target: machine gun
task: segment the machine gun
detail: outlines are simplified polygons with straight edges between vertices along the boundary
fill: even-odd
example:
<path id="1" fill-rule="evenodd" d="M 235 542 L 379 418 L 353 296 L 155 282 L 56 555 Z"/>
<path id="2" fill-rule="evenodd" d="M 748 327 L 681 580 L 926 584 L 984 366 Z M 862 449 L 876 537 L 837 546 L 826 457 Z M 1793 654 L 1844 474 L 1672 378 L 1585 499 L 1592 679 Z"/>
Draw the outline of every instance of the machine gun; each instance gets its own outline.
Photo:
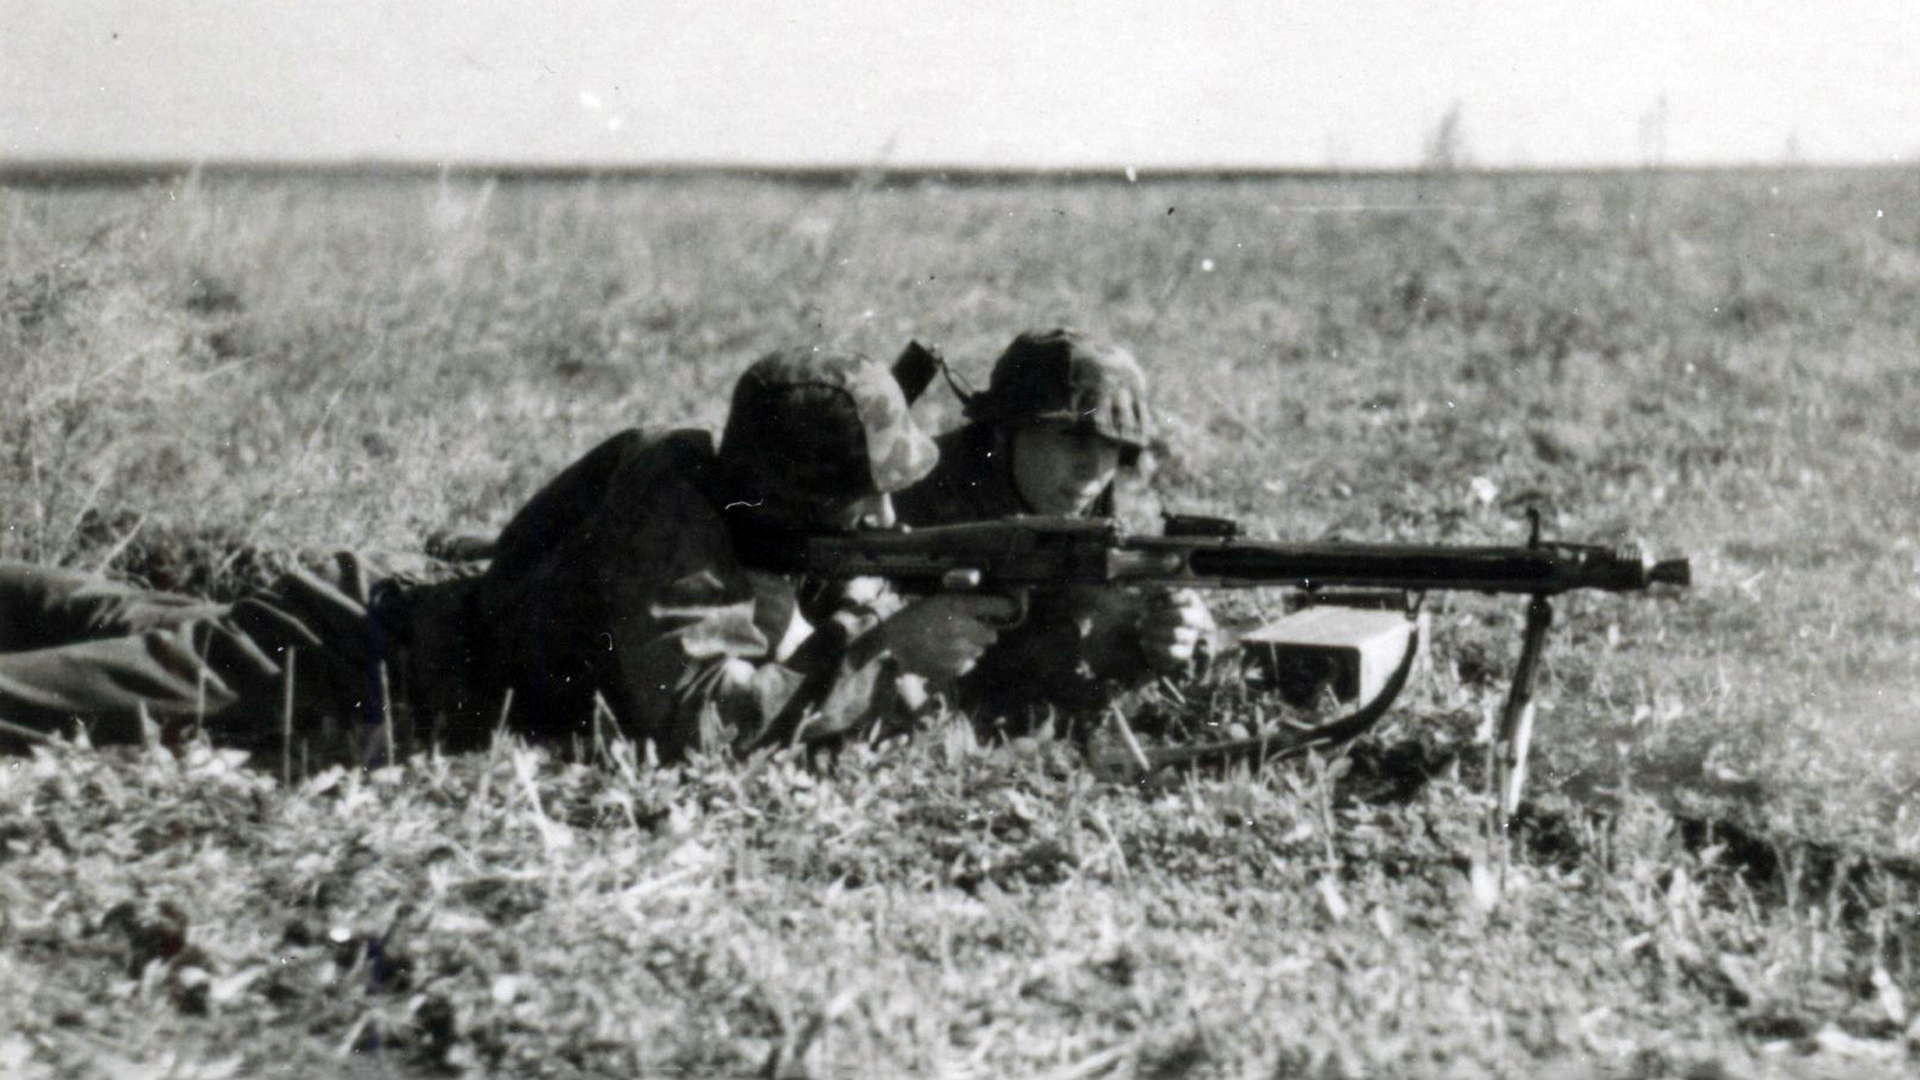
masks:
<path id="1" fill-rule="evenodd" d="M 1456 590 L 1548 596 L 1576 589 L 1643 590 L 1656 583 L 1689 584 L 1689 566 L 1685 559 L 1656 561 L 1633 549 L 1534 540 L 1524 546 L 1468 546 L 1326 542 L 1299 543 L 1242 539 L 1231 521 L 1173 516 L 1167 536 L 1134 536 L 1107 518 L 1015 516 L 924 528 L 807 535 L 791 548 L 782 570 L 827 578 L 880 576 L 914 590 L 985 589 L 1016 597 L 1022 589 L 1047 585 L 1127 585 L 1218 588 L 1278 586 L 1312 590 L 1327 587 L 1379 588 L 1411 591 Z"/>
<path id="2" fill-rule="evenodd" d="M 1501 718 L 1503 803 L 1517 805 L 1533 721 L 1532 684 L 1552 614 L 1551 597 L 1573 590 L 1634 591 L 1691 584 L 1687 559 L 1655 560 L 1637 549 L 1542 541 L 1536 512 L 1529 541 L 1521 547 L 1327 542 L 1278 542 L 1242 538 L 1236 525 L 1224 519 L 1169 515 L 1166 536 L 1133 535 L 1108 519 L 1024 516 L 923 528 L 789 536 L 753 544 L 747 559 L 767 568 L 827 579 L 873 576 L 891 580 L 906 591 L 966 590 L 1004 593 L 1018 601 L 1024 619 L 1026 593 L 1034 587 L 1069 585 L 1230 588 L 1263 587 L 1383 589 L 1419 593 L 1439 589 L 1528 596 L 1522 652 Z M 1377 721 L 1407 682 L 1418 641 L 1411 635 L 1401 664 L 1379 695 L 1348 718 L 1301 732 L 1287 731 L 1216 745 L 1145 750 L 1126 733 L 1127 755 L 1137 776 L 1165 767 L 1238 756 L 1270 757 L 1353 738 Z M 1113 772 L 1126 762 L 1096 761 Z"/>

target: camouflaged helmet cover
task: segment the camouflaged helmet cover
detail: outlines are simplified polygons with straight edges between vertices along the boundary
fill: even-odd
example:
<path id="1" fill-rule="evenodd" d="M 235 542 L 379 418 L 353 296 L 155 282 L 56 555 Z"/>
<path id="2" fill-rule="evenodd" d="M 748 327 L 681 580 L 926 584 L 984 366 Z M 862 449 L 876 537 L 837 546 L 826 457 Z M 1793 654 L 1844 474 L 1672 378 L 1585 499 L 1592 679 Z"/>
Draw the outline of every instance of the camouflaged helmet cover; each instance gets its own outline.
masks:
<path id="1" fill-rule="evenodd" d="M 1127 350 L 1069 329 L 1022 332 L 996 360 L 987 390 L 967 402 L 967 418 L 985 424 L 1014 426 L 1047 421 L 1067 421 L 1136 451 L 1146 447 L 1152 431 L 1144 375 L 1135 358 Z"/>
<path id="2" fill-rule="evenodd" d="M 863 356 L 832 353 L 815 347 L 779 350 L 756 361 L 737 381 L 721 448 L 722 456 L 745 464 L 784 493 L 806 500 L 847 500 L 903 489 L 931 472 L 939 458 L 936 445 L 913 421 L 907 401 L 891 373 Z"/>

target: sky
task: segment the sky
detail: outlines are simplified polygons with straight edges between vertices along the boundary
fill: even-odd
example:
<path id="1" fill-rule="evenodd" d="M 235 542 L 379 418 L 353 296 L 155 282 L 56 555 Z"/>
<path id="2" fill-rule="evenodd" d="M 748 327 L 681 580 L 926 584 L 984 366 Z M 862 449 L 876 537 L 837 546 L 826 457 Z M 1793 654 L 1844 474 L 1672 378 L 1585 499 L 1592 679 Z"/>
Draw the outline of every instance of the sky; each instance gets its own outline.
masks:
<path id="1" fill-rule="evenodd" d="M 0 158 L 463 161 L 612 165 L 676 163 L 1026 167 L 1394 167 L 1419 164 L 1443 116 L 1456 108 L 1466 160 L 1484 166 L 1912 162 L 1920 158 L 1920 0 L 898 0 L 318 0 L 0 0 Z"/>

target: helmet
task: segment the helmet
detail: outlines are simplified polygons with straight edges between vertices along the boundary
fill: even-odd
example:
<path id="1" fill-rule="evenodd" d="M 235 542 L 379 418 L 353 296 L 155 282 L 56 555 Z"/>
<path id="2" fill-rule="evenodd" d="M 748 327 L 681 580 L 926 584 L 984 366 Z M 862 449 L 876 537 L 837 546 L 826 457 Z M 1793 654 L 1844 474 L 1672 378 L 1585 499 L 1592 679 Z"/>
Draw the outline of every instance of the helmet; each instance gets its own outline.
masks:
<path id="1" fill-rule="evenodd" d="M 996 360 L 987 390 L 967 400 L 966 414 L 971 421 L 993 425 L 1017 426 L 1042 421 L 1064 421 L 1086 427 L 1136 453 L 1147 445 L 1151 424 L 1146 403 L 1145 378 L 1135 358 L 1125 349 L 1068 329 L 1022 332 Z"/>
<path id="2" fill-rule="evenodd" d="M 829 352 L 816 346 L 791 348 L 770 353 L 747 368 L 736 385 L 720 451 L 722 458 L 748 466 L 754 473 L 786 494 L 806 501 L 851 499 L 902 489 L 931 472 L 939 457 L 935 444 L 915 423 L 899 386 L 885 369 L 862 356 Z"/>

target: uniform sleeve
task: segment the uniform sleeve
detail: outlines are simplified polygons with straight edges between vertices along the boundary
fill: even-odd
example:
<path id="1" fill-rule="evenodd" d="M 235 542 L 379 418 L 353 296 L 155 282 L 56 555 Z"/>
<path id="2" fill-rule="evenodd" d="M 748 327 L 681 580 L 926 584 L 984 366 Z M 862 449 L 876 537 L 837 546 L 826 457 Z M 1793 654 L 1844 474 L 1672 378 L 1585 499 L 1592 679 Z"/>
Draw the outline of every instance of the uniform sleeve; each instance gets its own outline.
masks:
<path id="1" fill-rule="evenodd" d="M 607 541 L 596 564 L 604 570 L 602 586 L 609 618 L 608 644 L 630 735 L 652 739 L 666 758 L 725 743 L 744 749 L 856 730 L 886 704 L 890 681 L 884 656 L 857 656 L 849 644 L 873 623 L 859 610 L 841 610 L 818 624 L 784 657 L 778 648 L 798 617 L 791 585 L 743 570 L 736 562 L 724 524 L 704 498 L 688 488 L 667 485 L 633 507 L 646 518 L 637 528 L 601 528 Z"/>

